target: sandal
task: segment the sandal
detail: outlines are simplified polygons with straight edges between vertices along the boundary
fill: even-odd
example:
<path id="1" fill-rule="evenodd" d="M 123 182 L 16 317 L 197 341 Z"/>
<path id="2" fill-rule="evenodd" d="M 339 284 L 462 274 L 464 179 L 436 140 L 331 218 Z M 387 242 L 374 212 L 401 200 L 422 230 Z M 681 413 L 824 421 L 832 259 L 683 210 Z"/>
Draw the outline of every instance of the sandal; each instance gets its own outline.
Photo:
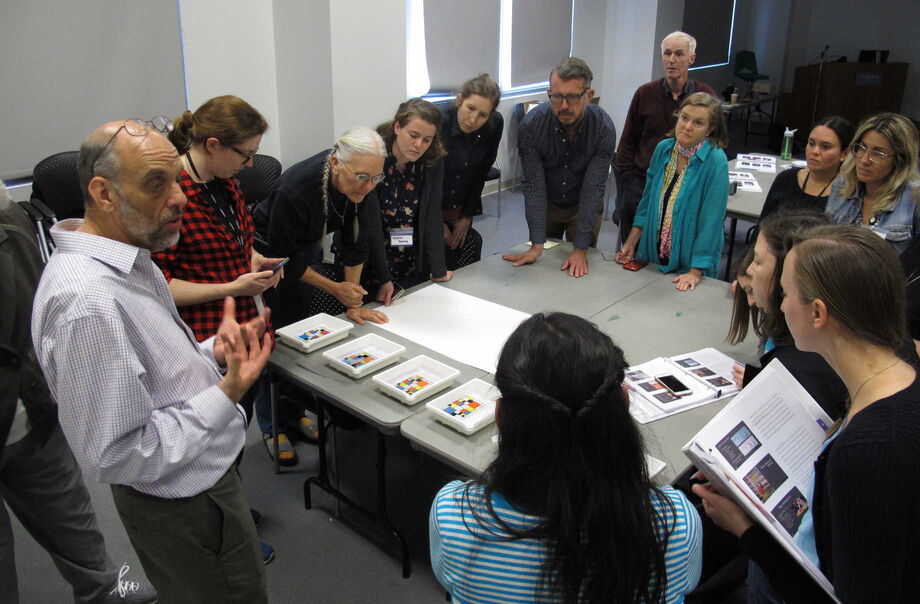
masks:
<path id="1" fill-rule="evenodd" d="M 297 465 L 298 459 L 295 449 L 285 433 L 278 433 L 278 460 L 280 465 L 287 467 Z M 263 434 L 263 441 L 271 458 L 274 459 L 274 443 L 270 434 Z"/>
<path id="2" fill-rule="evenodd" d="M 306 416 L 302 416 L 295 422 L 297 423 L 292 422 L 290 427 L 294 428 L 294 438 L 310 444 L 317 444 L 319 436 L 318 426 L 313 420 Z"/>

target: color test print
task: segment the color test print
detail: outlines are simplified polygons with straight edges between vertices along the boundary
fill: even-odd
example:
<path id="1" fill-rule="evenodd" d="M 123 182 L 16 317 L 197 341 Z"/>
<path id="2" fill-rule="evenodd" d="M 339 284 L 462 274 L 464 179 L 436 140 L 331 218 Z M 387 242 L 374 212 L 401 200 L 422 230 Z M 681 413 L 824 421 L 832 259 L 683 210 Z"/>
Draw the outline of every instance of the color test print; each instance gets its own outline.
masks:
<path id="1" fill-rule="evenodd" d="M 367 364 L 375 360 L 377 357 L 365 352 L 361 352 L 346 356 L 343 360 L 344 363 L 352 367 L 359 367 Z"/>
<path id="2" fill-rule="evenodd" d="M 454 417 L 465 418 L 470 415 L 482 406 L 480 402 L 471 397 L 467 396 L 450 402 L 443 410 L 444 412 Z"/>
<path id="3" fill-rule="evenodd" d="M 309 341 L 317 339 L 323 336 L 327 335 L 331 332 L 325 328 L 321 327 L 312 329 L 305 332 L 300 335 L 299 338 L 306 341 Z"/>
<path id="4" fill-rule="evenodd" d="M 413 395 L 432 383 L 426 378 L 420 375 L 414 375 L 416 376 L 409 377 L 395 384 L 396 388 L 403 391 L 409 395 Z"/>

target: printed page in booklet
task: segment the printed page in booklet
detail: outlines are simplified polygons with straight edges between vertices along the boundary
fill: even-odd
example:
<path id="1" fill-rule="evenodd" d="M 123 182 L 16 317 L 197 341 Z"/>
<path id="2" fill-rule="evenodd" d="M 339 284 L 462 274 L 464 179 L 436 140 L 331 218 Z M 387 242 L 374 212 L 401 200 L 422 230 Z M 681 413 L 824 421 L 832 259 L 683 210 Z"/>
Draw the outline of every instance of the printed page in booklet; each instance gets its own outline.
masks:
<path id="1" fill-rule="evenodd" d="M 646 423 L 730 396 L 738 391 L 732 379 L 732 367 L 736 361 L 713 348 L 706 348 L 697 351 L 667 358 L 660 357 L 646 363 L 628 368 L 625 378 L 625 382 L 630 391 L 630 411 L 636 421 Z M 673 375 L 692 391 L 689 395 L 679 397 L 672 394 L 654 378 L 661 375 Z"/>
<path id="2" fill-rule="evenodd" d="M 795 537 L 804 514 L 809 507 L 813 478 L 813 464 L 820 451 L 831 423 L 830 418 L 778 360 L 774 360 L 753 380 L 684 447 L 683 451 L 719 490 L 740 505 L 750 517 L 764 526 L 816 580 L 832 596 L 833 588 L 821 572 L 796 546 Z"/>

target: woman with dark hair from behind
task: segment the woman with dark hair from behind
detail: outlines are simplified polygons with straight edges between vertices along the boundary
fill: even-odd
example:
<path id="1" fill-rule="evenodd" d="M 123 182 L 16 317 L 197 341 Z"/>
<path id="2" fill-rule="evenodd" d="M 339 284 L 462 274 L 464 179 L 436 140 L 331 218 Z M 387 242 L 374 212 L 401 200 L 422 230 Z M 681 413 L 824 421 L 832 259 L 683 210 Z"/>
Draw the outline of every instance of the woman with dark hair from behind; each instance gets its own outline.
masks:
<path id="1" fill-rule="evenodd" d="M 517 327 L 502 349 L 495 378 L 501 395 L 495 416 L 500 438 L 497 457 L 478 481 L 448 483 L 435 497 L 430 518 L 432 570 L 456 602 L 677 602 L 698 583 L 701 563 L 700 517 L 682 493 L 670 487 L 654 488 L 648 475 L 643 438 L 629 411 L 623 380 L 627 364 L 621 350 L 593 324 L 570 314 L 536 314 Z"/>
<path id="2" fill-rule="evenodd" d="M 482 192 L 488 173 L 495 161 L 503 130 L 503 117 L 496 111 L 500 98 L 500 90 L 496 82 L 484 72 L 462 84 L 454 103 L 442 110 L 441 136 L 448 153 L 445 159 L 444 183 L 442 200 L 447 267 L 453 270 L 481 260 L 482 236 L 471 226 L 473 217 L 482 214 Z"/>
<path id="3" fill-rule="evenodd" d="M 903 360 L 899 351 L 906 334 L 904 276 L 895 253 L 877 235 L 852 226 L 823 226 L 789 239 L 781 284 L 786 295 L 781 306 L 797 347 L 820 355 L 829 362 L 849 389 L 849 405 L 843 418 L 831 428 L 815 464 L 809 503 L 796 536 L 798 546 L 832 583 L 837 598 L 844 603 L 916 602 L 920 572 L 915 553 L 915 541 L 920 529 L 920 491 L 915 473 L 920 464 L 920 384 L 915 367 Z M 739 537 L 742 548 L 762 566 L 771 583 L 787 602 L 815 602 L 827 599 L 802 570 L 762 528 L 752 522 L 741 509 L 707 485 L 695 485 L 694 492 L 704 499 L 706 512 L 717 524 Z"/>
<path id="4" fill-rule="evenodd" d="M 792 167 L 779 173 L 771 186 L 766 198 L 760 218 L 761 220 L 781 209 L 807 209 L 824 212 L 831 190 L 831 185 L 839 174 L 841 165 L 846 158 L 854 132 L 853 125 L 846 119 L 836 116 L 824 117 L 814 124 L 810 130 L 805 153 L 807 167 L 803 168 Z"/>

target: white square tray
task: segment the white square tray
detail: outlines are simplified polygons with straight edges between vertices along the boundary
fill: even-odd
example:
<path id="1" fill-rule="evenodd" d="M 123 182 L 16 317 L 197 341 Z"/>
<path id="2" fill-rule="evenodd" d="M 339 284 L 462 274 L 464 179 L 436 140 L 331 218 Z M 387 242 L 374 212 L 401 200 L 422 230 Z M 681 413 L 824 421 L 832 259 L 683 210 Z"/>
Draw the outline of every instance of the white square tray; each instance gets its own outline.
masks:
<path id="1" fill-rule="evenodd" d="M 494 421 L 495 415 L 495 401 L 499 396 L 499 392 L 496 387 L 482 380 L 476 378 L 426 403 L 426 407 L 432 412 L 437 420 L 466 435 L 471 435 L 483 427 Z"/>
<path id="2" fill-rule="evenodd" d="M 373 379 L 386 394 L 407 405 L 412 405 L 450 386 L 460 371 L 424 355 L 420 355 L 382 373 L 375 375 Z"/>
<path id="3" fill-rule="evenodd" d="M 404 347 L 373 333 L 369 333 L 323 353 L 323 356 L 332 367 L 354 378 L 358 378 L 378 370 L 398 360 L 400 354 L 406 351 Z"/>
<path id="4" fill-rule="evenodd" d="M 304 352 L 311 352 L 345 338 L 354 326 L 351 322 L 340 319 L 324 313 L 320 313 L 281 328 L 275 331 L 284 343 Z"/>

